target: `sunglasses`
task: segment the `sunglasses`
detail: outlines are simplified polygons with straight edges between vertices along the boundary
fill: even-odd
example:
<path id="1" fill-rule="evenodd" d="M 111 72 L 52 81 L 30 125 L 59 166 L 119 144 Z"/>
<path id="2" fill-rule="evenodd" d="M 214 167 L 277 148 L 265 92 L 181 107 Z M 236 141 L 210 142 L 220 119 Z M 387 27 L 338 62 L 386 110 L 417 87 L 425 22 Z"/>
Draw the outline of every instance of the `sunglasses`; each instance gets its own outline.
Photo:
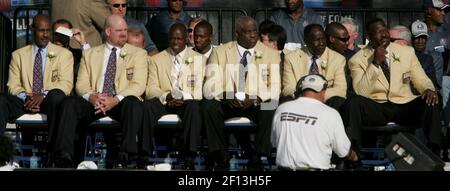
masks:
<path id="1" fill-rule="evenodd" d="M 187 33 L 192 33 L 194 30 L 191 28 L 190 27 L 187 31 L 189 32 Z"/>
<path id="2" fill-rule="evenodd" d="M 121 5 L 122 8 L 126 8 L 127 7 L 127 3 L 123 3 L 125 4 L 113 4 L 112 6 L 115 8 L 119 8 Z"/>
<path id="3" fill-rule="evenodd" d="M 347 42 L 348 41 L 350 37 L 337 37 L 335 36 L 333 37 L 341 41 L 342 42 Z"/>

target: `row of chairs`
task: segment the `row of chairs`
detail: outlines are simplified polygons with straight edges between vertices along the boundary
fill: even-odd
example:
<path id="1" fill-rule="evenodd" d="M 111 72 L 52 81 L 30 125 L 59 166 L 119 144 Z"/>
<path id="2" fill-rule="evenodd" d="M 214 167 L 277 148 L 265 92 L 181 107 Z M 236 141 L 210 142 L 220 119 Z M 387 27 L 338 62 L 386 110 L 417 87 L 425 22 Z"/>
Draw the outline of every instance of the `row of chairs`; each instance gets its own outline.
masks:
<path id="1" fill-rule="evenodd" d="M 20 133 L 26 131 L 41 132 L 45 132 L 47 127 L 47 115 L 40 113 L 35 114 L 25 114 L 14 121 L 15 126 L 10 127 L 9 131 L 15 131 L 16 139 L 16 145 L 20 152 L 21 156 L 16 156 L 16 160 L 25 163 L 29 161 L 30 157 L 23 154 L 25 150 L 33 150 L 33 152 L 45 152 L 46 146 L 41 143 L 45 144 L 45 140 L 37 141 L 30 145 L 22 144 L 21 136 Z M 106 116 L 94 121 L 89 125 L 90 131 L 96 132 L 95 137 L 99 132 L 120 127 L 120 123 L 111 118 Z M 234 129 L 246 129 L 250 130 L 256 126 L 256 123 L 245 117 L 235 117 L 226 120 L 224 124 L 226 128 Z M 157 129 L 165 129 L 170 128 L 181 129 L 181 124 L 180 126 L 181 119 L 175 114 L 168 114 L 161 117 L 158 121 Z M 86 136 L 86 142 L 84 152 L 84 160 L 91 160 L 95 161 L 99 158 L 93 155 L 95 149 L 98 149 L 95 144 L 96 138 L 91 138 L 91 134 L 89 132 Z M 160 148 L 167 148 L 167 147 L 155 145 L 154 151 L 163 150 L 170 151 Z M 164 158 L 154 158 L 155 162 L 162 160 Z"/>

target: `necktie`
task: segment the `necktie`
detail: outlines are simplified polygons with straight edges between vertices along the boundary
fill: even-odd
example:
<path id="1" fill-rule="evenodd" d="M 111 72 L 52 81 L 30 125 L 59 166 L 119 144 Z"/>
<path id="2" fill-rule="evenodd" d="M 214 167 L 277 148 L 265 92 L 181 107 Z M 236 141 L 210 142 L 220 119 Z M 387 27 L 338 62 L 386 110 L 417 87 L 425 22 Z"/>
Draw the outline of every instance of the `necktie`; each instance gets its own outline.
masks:
<path id="1" fill-rule="evenodd" d="M 171 77 L 173 82 L 172 85 L 172 89 L 175 90 L 179 90 L 179 85 L 178 81 L 180 70 L 181 65 L 180 62 L 180 57 L 181 56 L 177 55 L 174 60 L 171 71 Z"/>
<path id="2" fill-rule="evenodd" d="M 182 97 L 182 95 L 179 83 L 179 78 L 181 67 L 181 57 L 180 55 L 176 55 L 174 61 L 172 65 L 171 75 L 172 81 L 172 89 L 171 93 L 173 98 L 177 99 L 181 99 Z"/>
<path id="3" fill-rule="evenodd" d="M 43 84 L 42 69 L 42 58 L 41 54 L 42 50 L 43 49 L 39 48 L 37 53 L 35 57 L 33 71 L 33 82 L 32 93 L 41 93 Z"/>
<path id="4" fill-rule="evenodd" d="M 242 92 L 245 91 L 246 73 L 246 67 L 248 63 L 247 58 L 246 58 L 249 53 L 250 55 L 250 52 L 249 51 L 245 51 L 240 61 L 239 70 L 239 78 L 238 91 Z"/>
<path id="5" fill-rule="evenodd" d="M 384 60 L 380 66 L 388 82 L 390 82 L 390 69 L 386 61 L 385 62 Z"/>
<path id="6" fill-rule="evenodd" d="M 251 53 L 247 50 L 246 50 L 243 55 L 240 61 L 240 65 L 241 64 L 245 67 L 246 67 L 248 63 L 247 58 L 246 58 L 248 54 L 249 54 Z"/>
<path id="7" fill-rule="evenodd" d="M 280 53 L 280 77 L 282 80 L 283 76 L 284 64 L 285 55 L 283 51 Z"/>
<path id="8" fill-rule="evenodd" d="M 319 71 L 316 61 L 318 58 L 317 56 L 313 55 L 312 58 L 312 65 L 311 63 L 309 74 L 319 74 Z"/>
<path id="9" fill-rule="evenodd" d="M 104 93 L 108 95 L 113 96 L 115 95 L 114 82 L 116 70 L 116 50 L 118 50 L 114 47 L 115 48 L 112 48 L 111 54 L 110 54 L 106 70 L 104 78 L 104 84 L 102 93 Z"/>

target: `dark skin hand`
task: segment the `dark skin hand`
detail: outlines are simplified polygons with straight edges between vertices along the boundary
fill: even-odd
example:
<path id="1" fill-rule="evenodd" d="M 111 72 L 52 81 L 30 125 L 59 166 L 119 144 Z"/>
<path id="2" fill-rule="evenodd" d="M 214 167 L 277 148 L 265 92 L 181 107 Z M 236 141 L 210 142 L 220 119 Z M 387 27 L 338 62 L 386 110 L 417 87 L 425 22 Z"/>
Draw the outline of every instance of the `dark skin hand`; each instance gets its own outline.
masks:
<path id="1" fill-rule="evenodd" d="M 425 99 L 426 104 L 429 106 L 433 106 L 438 104 L 439 100 L 438 96 L 436 91 L 433 91 L 429 89 L 428 89 L 426 90 L 425 90 L 421 97 L 423 98 L 421 99 Z"/>
<path id="2" fill-rule="evenodd" d="M 257 99 L 250 99 L 250 96 L 246 94 L 246 98 L 243 102 L 243 108 L 244 110 L 249 108 L 253 106 L 256 100 L 257 103 L 259 103 L 261 102 L 261 99 L 257 97 L 255 98 Z"/>
<path id="3" fill-rule="evenodd" d="M 224 101 L 228 104 L 230 108 L 234 108 L 239 109 L 237 108 L 242 108 L 242 104 L 241 101 L 237 100 L 235 96 L 234 97 L 234 92 L 223 92 L 223 97 L 225 98 Z M 229 99 L 227 98 L 227 94 L 232 95 L 234 99 Z"/>
<path id="4" fill-rule="evenodd" d="M 34 113 L 35 113 L 40 111 L 40 106 L 43 101 L 44 98 L 43 94 L 27 94 L 27 97 L 24 105 L 25 109 Z"/>
<path id="5" fill-rule="evenodd" d="M 373 61 L 376 66 L 380 66 L 386 59 L 387 50 L 386 49 L 387 43 L 383 43 L 382 45 L 378 46 L 375 50 L 374 57 L 374 61 Z"/>
<path id="6" fill-rule="evenodd" d="M 173 108 L 182 106 L 184 103 L 183 98 L 179 99 L 175 99 L 173 98 L 171 93 L 169 93 L 166 97 L 167 106 L 170 108 Z"/>

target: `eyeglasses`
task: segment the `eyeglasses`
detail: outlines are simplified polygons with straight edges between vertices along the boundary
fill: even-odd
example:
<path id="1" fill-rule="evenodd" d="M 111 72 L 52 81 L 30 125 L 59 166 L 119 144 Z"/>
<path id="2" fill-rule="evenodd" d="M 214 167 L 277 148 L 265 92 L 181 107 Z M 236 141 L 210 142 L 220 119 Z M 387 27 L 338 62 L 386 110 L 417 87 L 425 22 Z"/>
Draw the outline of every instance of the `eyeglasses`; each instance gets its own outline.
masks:
<path id="1" fill-rule="evenodd" d="M 347 42 L 348 41 L 350 37 L 337 37 L 335 36 L 333 37 L 341 41 L 342 42 Z"/>
<path id="2" fill-rule="evenodd" d="M 192 33 L 194 30 L 191 28 L 190 27 L 187 31 L 189 32 L 187 33 Z"/>
<path id="3" fill-rule="evenodd" d="M 112 6 L 115 8 L 119 8 L 120 5 L 122 8 L 127 8 L 127 3 L 123 3 L 125 4 L 113 4 Z"/>

